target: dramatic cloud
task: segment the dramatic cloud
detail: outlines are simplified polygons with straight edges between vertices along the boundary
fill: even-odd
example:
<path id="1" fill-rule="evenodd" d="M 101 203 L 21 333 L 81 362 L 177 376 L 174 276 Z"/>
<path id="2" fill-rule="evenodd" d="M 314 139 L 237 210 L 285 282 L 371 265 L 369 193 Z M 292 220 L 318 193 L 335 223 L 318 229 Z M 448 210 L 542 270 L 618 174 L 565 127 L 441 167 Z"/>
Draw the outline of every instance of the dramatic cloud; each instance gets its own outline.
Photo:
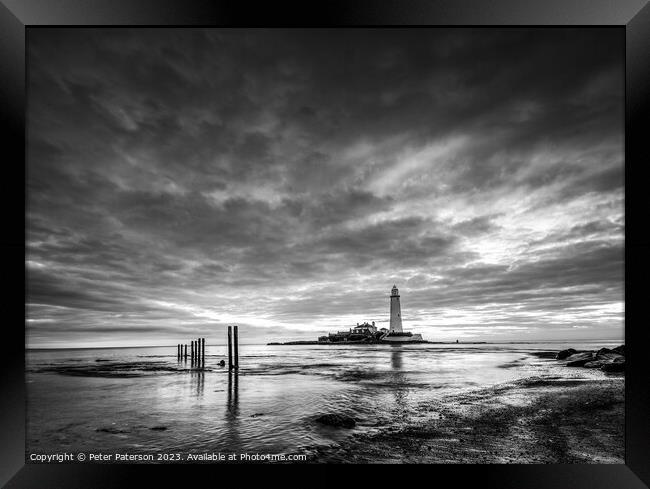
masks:
<path id="1" fill-rule="evenodd" d="M 53 346 L 175 343 L 200 334 L 220 342 L 225 324 L 241 324 L 243 341 L 308 338 L 366 320 L 388 323 L 388 295 L 393 283 L 400 288 L 405 327 L 433 340 L 465 339 L 500 340 L 623 338 L 623 214 L 623 34 L 617 29 L 480 29 L 352 29 L 324 30 L 140 29 L 36 29 L 28 35 L 27 288 L 27 334 L 29 346 Z"/>

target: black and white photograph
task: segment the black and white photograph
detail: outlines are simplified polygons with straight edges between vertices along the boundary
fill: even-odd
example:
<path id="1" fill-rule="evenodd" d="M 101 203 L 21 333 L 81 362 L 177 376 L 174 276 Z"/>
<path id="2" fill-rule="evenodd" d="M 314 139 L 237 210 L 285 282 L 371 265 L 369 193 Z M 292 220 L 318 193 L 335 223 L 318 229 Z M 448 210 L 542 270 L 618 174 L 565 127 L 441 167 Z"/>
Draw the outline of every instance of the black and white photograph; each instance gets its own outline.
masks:
<path id="1" fill-rule="evenodd" d="M 625 137 L 625 31 L 610 27 L 539 27 L 299 28 L 166 28 L 46 27 L 30 29 L 26 36 L 25 301 L 26 463 L 179 464 L 279 463 L 288 464 L 625 464 Z"/>

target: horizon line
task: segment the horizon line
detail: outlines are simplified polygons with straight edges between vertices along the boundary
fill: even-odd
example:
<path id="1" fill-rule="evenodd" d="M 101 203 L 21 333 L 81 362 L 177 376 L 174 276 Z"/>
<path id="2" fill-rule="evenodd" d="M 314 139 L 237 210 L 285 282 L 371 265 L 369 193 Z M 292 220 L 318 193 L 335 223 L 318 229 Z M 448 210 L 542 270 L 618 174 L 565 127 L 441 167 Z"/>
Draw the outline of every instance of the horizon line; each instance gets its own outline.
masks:
<path id="1" fill-rule="evenodd" d="M 540 343 L 565 342 L 572 342 L 577 343 L 581 342 L 612 341 L 621 341 L 625 342 L 625 338 L 590 338 L 586 339 L 541 339 L 525 341 L 518 340 L 502 341 L 485 341 L 481 340 L 465 341 L 460 341 L 457 343 L 453 340 L 445 341 L 432 341 L 427 344 L 515 344 Z M 93 349 L 148 348 L 173 348 L 175 344 L 167 345 L 131 345 L 109 346 L 89 346 L 67 347 L 25 347 L 25 351 L 46 350 L 70 350 Z M 255 345 L 268 346 L 268 342 L 240 343 L 240 345 Z M 227 347 L 227 343 L 211 344 L 205 346 L 222 346 Z"/>

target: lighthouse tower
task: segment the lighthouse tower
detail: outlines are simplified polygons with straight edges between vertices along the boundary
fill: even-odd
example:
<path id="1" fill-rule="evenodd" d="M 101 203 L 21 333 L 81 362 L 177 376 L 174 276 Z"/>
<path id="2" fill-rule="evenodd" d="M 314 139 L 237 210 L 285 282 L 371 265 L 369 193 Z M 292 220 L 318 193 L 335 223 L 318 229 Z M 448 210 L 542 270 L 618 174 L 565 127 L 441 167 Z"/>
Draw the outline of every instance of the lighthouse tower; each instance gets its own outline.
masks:
<path id="1" fill-rule="evenodd" d="M 390 302 L 390 332 L 403 332 L 402 325 L 401 311 L 400 302 L 400 297 L 399 292 L 396 286 L 394 285 L 391 291 Z"/>

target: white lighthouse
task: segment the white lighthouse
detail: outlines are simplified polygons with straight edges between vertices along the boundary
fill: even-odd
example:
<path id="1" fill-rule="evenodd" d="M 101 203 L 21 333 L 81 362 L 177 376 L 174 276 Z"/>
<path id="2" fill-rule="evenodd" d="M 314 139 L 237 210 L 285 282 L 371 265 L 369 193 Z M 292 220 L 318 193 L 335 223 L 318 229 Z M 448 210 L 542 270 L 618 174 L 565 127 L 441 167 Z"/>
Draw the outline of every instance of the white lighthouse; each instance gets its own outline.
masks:
<path id="1" fill-rule="evenodd" d="M 403 333 L 402 323 L 400 301 L 400 297 L 399 292 L 396 286 L 394 285 L 391 291 L 390 302 L 390 332 Z"/>

